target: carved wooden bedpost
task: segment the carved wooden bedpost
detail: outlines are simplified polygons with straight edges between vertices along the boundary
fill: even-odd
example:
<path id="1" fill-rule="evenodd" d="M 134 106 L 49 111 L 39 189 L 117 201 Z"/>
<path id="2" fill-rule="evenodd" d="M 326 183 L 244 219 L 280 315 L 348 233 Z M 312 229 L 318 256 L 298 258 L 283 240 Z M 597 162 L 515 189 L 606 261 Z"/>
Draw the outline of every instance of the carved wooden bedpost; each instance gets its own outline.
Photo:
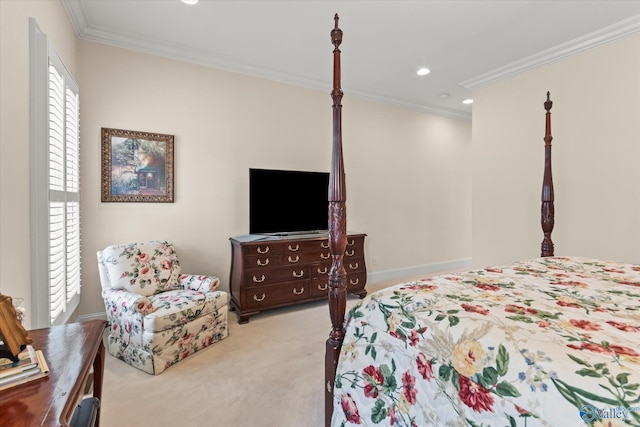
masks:
<path id="1" fill-rule="evenodd" d="M 546 127 L 544 140 L 545 142 L 545 165 L 542 192 L 541 223 L 544 234 L 544 238 L 541 247 L 541 257 L 554 256 L 554 245 L 551 239 L 551 234 L 554 227 L 554 194 L 551 163 L 551 143 L 552 139 L 551 132 L 551 115 L 550 111 L 553 104 L 550 98 L 550 93 L 547 91 L 547 99 L 544 105 L 546 112 Z"/>
<path id="2" fill-rule="evenodd" d="M 332 329 L 326 342 L 325 365 L 325 425 L 330 426 L 333 407 L 333 389 L 338 360 L 342 343 L 344 339 L 344 331 L 343 326 L 346 307 L 346 271 L 344 267 L 343 260 L 346 247 L 346 191 L 342 144 L 341 119 L 341 102 L 343 94 L 340 81 L 340 52 L 339 47 L 342 41 L 342 32 L 338 27 L 338 14 L 334 16 L 335 26 L 331 33 L 331 40 L 334 47 L 333 88 L 331 94 L 333 101 L 333 134 L 332 157 L 328 195 L 329 203 L 329 246 L 332 259 L 332 263 L 328 279 L 328 300 Z"/>

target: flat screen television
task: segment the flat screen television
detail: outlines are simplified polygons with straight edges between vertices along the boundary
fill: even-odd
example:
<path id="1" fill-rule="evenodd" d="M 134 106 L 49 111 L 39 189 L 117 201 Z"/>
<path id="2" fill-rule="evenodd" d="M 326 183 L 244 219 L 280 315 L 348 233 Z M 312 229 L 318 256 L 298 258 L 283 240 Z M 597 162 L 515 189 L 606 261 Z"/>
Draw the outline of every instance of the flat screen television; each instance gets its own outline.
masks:
<path id="1" fill-rule="evenodd" d="M 328 195 L 329 173 L 285 170 L 257 169 L 251 168 L 249 172 L 249 210 L 250 234 L 272 234 L 281 235 L 326 232 L 328 228 Z"/>

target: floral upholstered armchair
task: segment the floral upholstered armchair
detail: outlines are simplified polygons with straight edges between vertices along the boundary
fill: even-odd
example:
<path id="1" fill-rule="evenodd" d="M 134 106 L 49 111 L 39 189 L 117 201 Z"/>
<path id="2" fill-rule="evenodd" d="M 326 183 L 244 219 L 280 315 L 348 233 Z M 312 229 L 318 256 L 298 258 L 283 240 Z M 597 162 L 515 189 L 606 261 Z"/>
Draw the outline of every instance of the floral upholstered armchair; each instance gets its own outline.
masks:
<path id="1" fill-rule="evenodd" d="M 102 291 L 109 328 L 107 347 L 110 354 L 143 371 L 156 375 L 188 356 L 228 336 L 228 295 L 218 289 L 219 279 L 213 276 L 201 276 L 181 274 L 181 268 L 173 245 L 166 241 L 151 241 L 147 242 L 110 246 L 97 253 Z"/>

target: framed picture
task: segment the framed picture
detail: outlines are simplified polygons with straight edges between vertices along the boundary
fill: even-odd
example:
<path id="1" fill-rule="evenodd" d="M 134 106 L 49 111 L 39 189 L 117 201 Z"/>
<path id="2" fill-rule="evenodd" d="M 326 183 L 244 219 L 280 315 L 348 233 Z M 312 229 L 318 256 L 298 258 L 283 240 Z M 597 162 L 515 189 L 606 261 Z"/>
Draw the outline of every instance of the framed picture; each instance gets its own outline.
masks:
<path id="1" fill-rule="evenodd" d="M 102 128 L 102 161 L 101 198 L 102 202 L 174 202 L 174 135 L 169 135 L 118 129 Z"/>

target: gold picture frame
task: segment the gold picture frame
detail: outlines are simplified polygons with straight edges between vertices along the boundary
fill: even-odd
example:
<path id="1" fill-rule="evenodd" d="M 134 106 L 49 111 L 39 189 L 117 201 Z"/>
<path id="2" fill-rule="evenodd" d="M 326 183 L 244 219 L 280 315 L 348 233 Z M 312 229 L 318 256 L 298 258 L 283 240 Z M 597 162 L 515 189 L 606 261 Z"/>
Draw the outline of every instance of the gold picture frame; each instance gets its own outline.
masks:
<path id="1" fill-rule="evenodd" d="M 108 128 L 101 128 L 102 153 L 101 166 L 101 202 L 174 202 L 174 135 Z"/>

